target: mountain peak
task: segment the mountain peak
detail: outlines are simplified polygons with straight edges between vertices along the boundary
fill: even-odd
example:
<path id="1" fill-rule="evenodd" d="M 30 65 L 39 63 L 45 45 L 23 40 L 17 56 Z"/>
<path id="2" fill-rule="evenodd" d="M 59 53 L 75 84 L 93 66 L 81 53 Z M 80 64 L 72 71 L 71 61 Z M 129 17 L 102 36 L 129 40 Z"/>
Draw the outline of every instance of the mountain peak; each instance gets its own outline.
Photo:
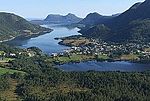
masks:
<path id="1" fill-rule="evenodd" d="M 64 16 L 65 15 L 55 15 L 51 14 L 45 18 L 47 19 L 43 20 L 47 22 L 45 23 L 54 24 L 68 24 L 77 23 L 81 21 L 83 19 L 78 17 L 74 14 L 70 13 L 68 13 L 68 14 Z"/>
<path id="2" fill-rule="evenodd" d="M 65 16 L 68 17 L 76 17 L 76 15 L 71 13 L 69 13 Z"/>
<path id="3" fill-rule="evenodd" d="M 104 20 L 108 22 L 97 23 L 100 24 L 105 24 L 106 27 L 110 28 L 110 33 L 112 33 L 105 36 L 107 37 L 100 37 L 102 40 L 107 41 L 123 42 L 124 41 L 141 42 L 150 42 L 150 8 L 150 0 L 145 0 L 145 1 L 141 3 L 137 3 L 132 6 L 131 8 L 126 11 L 122 13 L 118 16 L 108 20 Z M 84 35 L 85 34 L 87 34 L 87 36 L 95 37 L 96 35 L 100 36 L 102 34 L 107 34 L 107 29 L 103 30 L 104 28 L 105 27 L 100 27 L 99 26 L 91 28 L 84 30 L 79 31 Z M 105 17 L 101 16 L 100 19 L 105 18 Z M 96 23 L 99 21 L 95 21 Z M 91 21 L 93 20 L 88 20 Z M 94 17 L 93 18 L 94 20 Z"/>
<path id="4" fill-rule="evenodd" d="M 71 15 L 75 15 L 71 13 L 66 14 L 69 16 Z"/>
<path id="5" fill-rule="evenodd" d="M 96 17 L 96 19 L 102 16 L 103 15 L 101 15 L 96 12 L 92 13 L 91 13 L 86 16 L 86 18 L 93 19 L 95 19 Z"/>
<path id="6" fill-rule="evenodd" d="M 80 24 L 89 25 L 93 25 L 101 23 L 103 23 L 108 20 L 112 18 L 113 17 L 115 16 L 105 16 L 98 14 L 100 13 L 95 12 L 93 13 L 91 13 L 86 16 L 87 17 L 83 19 L 80 23 Z"/>
<path id="7" fill-rule="evenodd" d="M 129 9 L 136 9 L 143 3 L 139 2 L 135 4 Z"/>
<path id="8" fill-rule="evenodd" d="M 103 16 L 99 14 L 100 13 L 95 12 L 93 13 L 88 14 L 88 16 L 90 15 L 99 16 Z"/>

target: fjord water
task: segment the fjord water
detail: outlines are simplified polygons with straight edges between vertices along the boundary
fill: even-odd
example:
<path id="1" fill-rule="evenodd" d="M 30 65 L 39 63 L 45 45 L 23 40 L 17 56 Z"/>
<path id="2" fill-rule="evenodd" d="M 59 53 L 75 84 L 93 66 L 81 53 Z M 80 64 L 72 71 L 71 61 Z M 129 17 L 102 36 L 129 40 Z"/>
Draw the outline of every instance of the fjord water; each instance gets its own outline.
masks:
<path id="1" fill-rule="evenodd" d="M 44 25 L 44 27 L 48 27 L 53 29 L 54 30 L 50 33 L 46 33 L 48 34 L 41 35 L 37 37 L 29 39 L 16 39 L 9 42 L 8 43 L 8 44 L 18 46 L 16 47 L 26 48 L 34 46 L 39 48 L 45 53 L 50 54 L 54 52 L 61 52 L 65 49 L 67 49 L 70 47 L 63 46 L 58 44 L 58 42 L 61 40 L 56 40 L 53 38 L 60 37 L 64 37 L 74 35 L 79 35 L 78 31 L 79 29 L 77 28 L 69 29 L 65 27 L 56 26 L 50 25 Z M 122 61 L 118 62 L 105 62 L 87 61 L 89 62 L 71 63 L 70 63 L 58 66 L 58 68 L 59 68 L 65 71 L 86 71 L 90 70 L 101 71 L 116 71 L 129 72 L 136 71 L 138 72 L 150 70 L 150 64 L 142 64 L 126 62 Z"/>
<path id="2" fill-rule="evenodd" d="M 63 52 L 64 49 L 68 49 L 69 47 L 61 45 L 60 45 L 57 43 L 61 40 L 56 40 L 53 38 L 57 38 L 64 37 L 74 35 L 79 35 L 78 31 L 80 30 L 78 28 L 74 28 L 70 29 L 65 27 L 61 27 L 56 25 L 43 25 L 43 27 L 47 27 L 52 29 L 54 30 L 50 33 L 46 33 L 48 34 L 41 35 L 37 37 L 28 39 L 16 39 L 6 43 L 8 43 L 8 44 L 16 46 L 23 48 L 28 48 L 34 46 L 40 48 L 44 53 L 49 54 L 59 52 Z"/>

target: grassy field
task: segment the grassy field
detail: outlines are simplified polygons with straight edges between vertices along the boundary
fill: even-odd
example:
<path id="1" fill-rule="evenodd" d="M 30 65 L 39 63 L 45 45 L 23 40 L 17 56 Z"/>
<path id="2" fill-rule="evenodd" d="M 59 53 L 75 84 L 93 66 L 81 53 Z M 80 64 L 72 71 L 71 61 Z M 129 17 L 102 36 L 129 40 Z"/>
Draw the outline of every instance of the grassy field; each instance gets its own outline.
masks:
<path id="1" fill-rule="evenodd" d="M 0 62 L 4 63 L 7 62 L 14 60 L 13 58 L 5 58 L 2 60 L 0 60 Z"/>
<path id="2" fill-rule="evenodd" d="M 80 38 L 67 38 L 63 39 L 62 43 L 65 45 L 74 46 L 86 45 L 90 43 L 91 43 L 89 39 L 82 37 L 78 37 Z"/>
<path id="3" fill-rule="evenodd" d="M 138 56 L 133 54 L 128 54 L 130 55 L 123 55 L 121 56 L 121 60 L 134 60 L 138 59 Z"/>
<path id="4" fill-rule="evenodd" d="M 78 62 L 86 60 L 94 59 L 94 56 L 80 55 L 72 55 L 69 57 L 62 56 L 60 57 L 51 58 L 45 61 L 52 62 L 56 61 L 63 64 L 64 63 L 74 62 Z"/>
<path id="5" fill-rule="evenodd" d="M 150 48 L 146 48 L 145 50 L 146 52 L 150 52 Z"/>
<path id="6" fill-rule="evenodd" d="M 58 57 L 58 60 L 61 61 L 65 62 L 74 61 L 78 61 L 87 60 L 95 57 L 91 56 L 83 55 L 73 55 L 69 57 Z"/>
<path id="7" fill-rule="evenodd" d="M 110 58 L 106 55 L 100 54 L 98 55 L 98 59 L 100 59 L 105 60 Z"/>
<path id="8" fill-rule="evenodd" d="M 5 52 L 4 51 L 0 51 L 0 55 L 4 54 Z"/>
<path id="9" fill-rule="evenodd" d="M 11 74 L 16 73 L 20 73 L 25 74 L 25 72 L 15 70 L 3 68 L 0 67 L 0 75 L 6 74 L 7 73 Z"/>

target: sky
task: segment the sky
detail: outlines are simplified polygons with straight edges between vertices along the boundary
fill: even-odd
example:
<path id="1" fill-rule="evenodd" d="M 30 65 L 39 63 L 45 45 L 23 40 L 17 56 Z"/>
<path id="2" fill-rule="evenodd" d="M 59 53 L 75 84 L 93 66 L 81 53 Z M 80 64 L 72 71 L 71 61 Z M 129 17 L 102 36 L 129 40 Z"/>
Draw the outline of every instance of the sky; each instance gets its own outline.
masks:
<path id="1" fill-rule="evenodd" d="M 0 0 L 1 3 L 0 8 L 0 12 L 7 12 L 14 13 L 21 16 L 25 18 L 44 18 L 49 14 L 59 14 L 66 15 L 67 13 L 71 13 L 75 14 L 80 17 L 84 17 L 88 14 L 90 13 L 97 12 L 102 15 L 110 15 L 118 13 L 121 13 L 128 9 L 135 3 L 138 2 L 142 2 L 145 0 Z"/>

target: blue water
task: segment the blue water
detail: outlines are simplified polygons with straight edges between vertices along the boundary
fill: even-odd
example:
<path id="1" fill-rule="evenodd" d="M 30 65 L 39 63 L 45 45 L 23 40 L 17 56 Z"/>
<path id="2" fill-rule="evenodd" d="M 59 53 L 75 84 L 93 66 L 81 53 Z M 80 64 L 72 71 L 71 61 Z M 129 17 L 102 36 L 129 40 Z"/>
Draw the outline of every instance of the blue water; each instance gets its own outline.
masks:
<path id="1" fill-rule="evenodd" d="M 21 40 L 20 39 L 16 39 L 9 42 L 8 43 L 8 44 L 23 48 L 26 48 L 34 46 L 39 48 L 45 53 L 50 54 L 54 52 L 61 52 L 65 49 L 67 49 L 70 47 L 63 46 L 58 44 L 58 42 L 61 40 L 56 40 L 53 38 L 60 37 L 64 37 L 74 35 L 78 35 L 80 34 L 76 31 L 80 30 L 77 28 L 69 29 L 64 27 L 60 27 L 53 25 L 44 25 L 44 27 L 52 28 L 54 31 L 50 33 L 45 34 L 34 38 Z M 150 64 L 142 64 L 126 62 L 123 61 L 119 62 L 104 62 L 88 61 L 89 62 L 73 63 L 65 64 L 58 67 L 59 68 L 65 71 L 87 71 L 91 70 L 100 71 L 117 71 L 128 72 L 132 72 L 136 71 L 138 72 L 150 70 Z"/>
<path id="2" fill-rule="evenodd" d="M 91 61 L 87 61 L 89 62 L 74 63 L 70 63 L 58 66 L 58 68 L 59 68 L 65 71 L 87 71 L 91 70 L 100 71 L 114 71 L 129 72 L 141 72 L 150 70 L 150 64 L 146 64 L 132 63 L 123 61 L 111 62 L 103 62 Z"/>
<path id="3" fill-rule="evenodd" d="M 64 49 L 68 49 L 69 47 L 61 45 L 60 45 L 57 43 L 61 40 L 56 40 L 53 38 L 64 37 L 74 35 L 79 35 L 78 31 L 80 30 L 77 28 L 69 29 L 65 27 L 58 27 L 54 25 L 44 25 L 42 26 L 47 27 L 52 29 L 54 30 L 50 33 L 45 34 L 34 38 L 22 40 L 23 39 L 19 40 L 21 39 L 16 39 L 9 42 L 8 43 L 8 44 L 16 46 L 23 48 L 28 48 L 34 46 L 39 48 L 45 53 L 50 54 L 56 52 L 63 52 Z"/>

